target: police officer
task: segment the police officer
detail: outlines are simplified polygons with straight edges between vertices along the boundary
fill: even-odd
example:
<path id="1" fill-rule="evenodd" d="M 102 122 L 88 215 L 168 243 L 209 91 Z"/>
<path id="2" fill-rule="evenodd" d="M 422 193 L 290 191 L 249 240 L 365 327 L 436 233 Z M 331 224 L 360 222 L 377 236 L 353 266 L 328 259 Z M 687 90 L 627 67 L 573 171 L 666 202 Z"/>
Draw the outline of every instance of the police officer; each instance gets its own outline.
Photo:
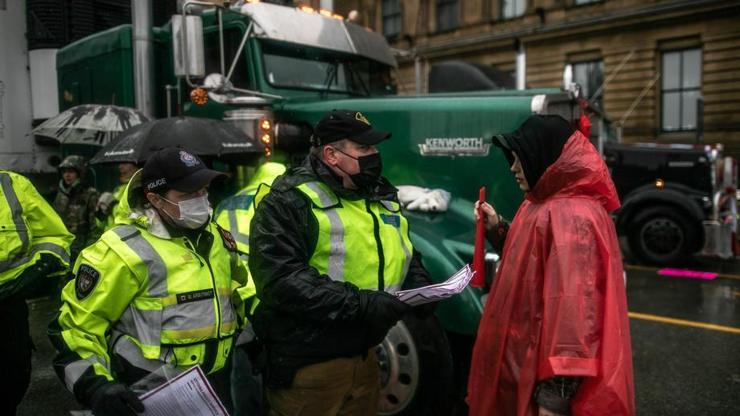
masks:
<path id="1" fill-rule="evenodd" d="M 275 179 L 286 171 L 285 164 L 273 160 L 264 162 L 258 167 L 246 186 L 236 194 L 223 200 L 216 209 L 216 222 L 222 227 L 230 232 L 234 238 L 243 260 L 247 262 L 247 256 L 249 252 L 249 226 L 255 210 L 254 199 L 260 186 L 270 186 Z M 233 355 L 234 360 L 231 379 L 234 404 L 234 416 L 259 415 L 263 413 L 263 387 L 262 378 L 249 355 L 250 351 L 254 359 L 260 346 L 255 338 L 251 324 L 246 323 L 247 326 L 237 340 L 237 345 L 241 347 L 236 349 Z M 248 316 L 256 305 L 256 289 L 251 278 L 247 285 L 239 289 L 241 297 L 245 299 L 245 308 Z"/>
<path id="2" fill-rule="evenodd" d="M 87 184 L 87 170 L 85 158 L 78 155 L 70 155 L 65 158 L 59 166 L 61 177 L 59 184 L 58 191 L 53 204 L 55 209 L 64 222 L 68 230 L 74 234 L 75 238 L 71 248 L 71 258 L 73 263 L 81 250 L 94 242 L 99 237 L 100 233 L 96 219 L 96 208 L 99 195 L 97 190 Z"/>
<path id="3" fill-rule="evenodd" d="M 0 255 L 0 313 L 7 336 L 0 344 L 0 354 L 5 360 L 3 377 L 7 380 L 0 403 L 0 415 L 14 415 L 17 407 L 24 395 L 30 381 L 32 343 L 29 332 L 28 313 L 25 296 L 47 277 L 65 272 L 69 264 L 69 248 L 73 238 L 51 206 L 44 200 L 27 178 L 13 172 L 0 170 Z"/>
<path id="4" fill-rule="evenodd" d="M 117 217 L 117 226 L 108 231 L 93 245 L 83 250 L 74 268 L 75 280 L 67 285 L 62 294 L 63 304 L 58 318 L 50 326 L 50 336 L 59 353 L 55 361 L 56 372 L 81 403 L 90 406 L 96 415 L 129 415 L 144 408 L 129 386 L 146 376 L 151 380 L 157 374 L 174 374 L 199 364 L 225 406 L 230 408 L 229 369 L 233 340 L 242 303 L 233 290 L 246 284 L 248 270 L 237 254 L 236 244 L 230 234 L 211 221 L 207 190 L 210 181 L 224 175 L 207 168 L 200 159 L 184 149 L 167 148 L 152 155 L 143 168 L 131 180 L 122 200 L 126 215 Z"/>
<path id="5" fill-rule="evenodd" d="M 268 186 L 272 184 L 277 177 L 286 172 L 286 166 L 282 163 L 271 161 L 267 161 L 259 166 L 245 187 L 231 197 L 224 199 L 219 205 L 216 211 L 216 222 L 231 233 L 237 242 L 240 251 L 247 254 L 249 253 L 249 229 L 250 223 L 254 214 L 255 206 L 253 202 L 259 188 L 263 184 Z"/>
<path id="6" fill-rule="evenodd" d="M 251 225 L 249 266 L 255 281 L 260 302 L 255 312 L 254 326 L 267 351 L 267 396 L 273 414 L 280 415 L 376 415 L 379 389 L 379 368 L 374 348 L 410 308 L 391 294 L 403 287 L 425 285 L 429 279 L 409 238 L 408 224 L 400 210 L 396 190 L 381 174 L 381 158 L 375 145 L 390 137 L 389 133 L 374 129 L 361 113 L 347 110 L 335 110 L 326 114 L 314 129 L 312 150 L 302 165 L 289 171 L 275 181 L 269 193 L 260 200 Z"/>

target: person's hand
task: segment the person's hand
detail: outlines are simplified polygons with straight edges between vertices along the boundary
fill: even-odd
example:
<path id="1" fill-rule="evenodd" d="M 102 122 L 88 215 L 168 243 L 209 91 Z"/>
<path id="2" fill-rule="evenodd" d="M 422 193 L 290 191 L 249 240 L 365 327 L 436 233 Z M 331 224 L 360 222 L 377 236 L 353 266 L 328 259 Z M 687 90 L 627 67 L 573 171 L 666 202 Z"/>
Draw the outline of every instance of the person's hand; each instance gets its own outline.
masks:
<path id="1" fill-rule="evenodd" d="M 365 343 L 368 348 L 379 344 L 384 339 L 388 332 L 412 307 L 399 300 L 394 296 L 382 291 L 360 290 L 360 306 L 363 311 L 365 331 Z"/>
<path id="2" fill-rule="evenodd" d="M 91 408 L 94 415 L 99 416 L 134 416 L 138 413 L 142 413 L 145 409 L 143 404 L 136 394 L 123 384 L 116 382 L 108 382 L 97 389 L 90 400 Z"/>
<path id="3" fill-rule="evenodd" d="M 405 303 L 397 299 L 395 296 L 383 291 L 365 290 L 360 290 L 360 305 L 364 314 L 365 320 L 375 324 L 384 325 L 390 328 L 408 312 L 411 307 Z"/>
<path id="4" fill-rule="evenodd" d="M 541 406 L 539 406 L 538 411 L 538 416 L 562 416 L 561 414 L 552 412 Z"/>
<path id="5" fill-rule="evenodd" d="M 107 215 L 111 206 L 115 201 L 113 194 L 109 192 L 104 192 L 99 196 L 96 207 L 96 210 L 101 212 Z"/>
<path id="6" fill-rule="evenodd" d="M 481 205 L 479 201 L 475 203 L 474 213 L 475 221 L 479 221 L 479 207 L 485 217 L 484 224 L 486 231 L 490 231 L 494 229 L 499 223 L 500 219 L 493 206 L 489 203 L 485 202 Z"/>

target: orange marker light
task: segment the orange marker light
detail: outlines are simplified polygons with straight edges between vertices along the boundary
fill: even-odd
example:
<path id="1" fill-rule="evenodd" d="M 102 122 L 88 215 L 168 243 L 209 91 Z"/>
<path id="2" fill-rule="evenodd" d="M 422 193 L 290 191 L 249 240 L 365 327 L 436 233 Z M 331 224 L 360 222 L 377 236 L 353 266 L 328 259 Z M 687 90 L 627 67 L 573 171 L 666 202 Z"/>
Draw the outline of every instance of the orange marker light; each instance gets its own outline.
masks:
<path id="1" fill-rule="evenodd" d="M 655 180 L 655 187 L 658 189 L 663 189 L 665 185 L 665 183 L 663 179 L 658 178 L 658 179 Z"/>
<path id="2" fill-rule="evenodd" d="M 192 90 L 190 94 L 190 98 L 193 103 L 199 106 L 205 105 L 208 101 L 208 95 L 207 91 L 202 88 L 197 88 Z"/>
<path id="3" fill-rule="evenodd" d="M 271 129 L 271 124 L 270 120 L 266 119 L 263 119 L 260 124 L 260 128 L 265 131 L 267 131 Z"/>
<path id="4" fill-rule="evenodd" d="M 271 142 L 271 137 L 270 135 L 266 133 L 261 136 L 261 141 L 265 144 L 267 145 L 268 144 Z"/>

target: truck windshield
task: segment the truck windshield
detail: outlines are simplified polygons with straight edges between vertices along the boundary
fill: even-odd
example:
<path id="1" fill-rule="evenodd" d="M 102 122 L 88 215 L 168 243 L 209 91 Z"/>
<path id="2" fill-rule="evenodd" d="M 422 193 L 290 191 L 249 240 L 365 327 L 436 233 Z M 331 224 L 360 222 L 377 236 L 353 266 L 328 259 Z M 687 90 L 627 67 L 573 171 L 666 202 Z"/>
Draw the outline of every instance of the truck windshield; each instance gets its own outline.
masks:
<path id="1" fill-rule="evenodd" d="M 298 46 L 289 46 L 263 43 L 263 54 L 265 74 L 268 83 L 275 87 L 292 88 L 366 96 L 394 94 L 394 90 L 391 79 L 389 67 L 361 57 L 331 54 Z"/>

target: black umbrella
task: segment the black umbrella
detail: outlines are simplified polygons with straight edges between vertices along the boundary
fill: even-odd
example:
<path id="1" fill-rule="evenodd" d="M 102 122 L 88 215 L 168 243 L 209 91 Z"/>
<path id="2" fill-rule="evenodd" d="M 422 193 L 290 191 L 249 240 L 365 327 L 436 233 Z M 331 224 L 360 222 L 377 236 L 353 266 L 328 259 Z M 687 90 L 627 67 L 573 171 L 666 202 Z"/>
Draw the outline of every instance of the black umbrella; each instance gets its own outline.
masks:
<path id="1" fill-rule="evenodd" d="M 202 157 L 225 157 L 260 153 L 264 152 L 264 146 L 234 126 L 223 121 L 211 119 L 187 117 L 172 117 L 142 124 L 129 129 L 121 133 L 118 138 L 101 149 L 91 160 L 91 164 L 130 162 L 140 164 L 144 163 L 150 155 L 160 149 L 173 146 L 186 148 L 192 152 Z"/>

